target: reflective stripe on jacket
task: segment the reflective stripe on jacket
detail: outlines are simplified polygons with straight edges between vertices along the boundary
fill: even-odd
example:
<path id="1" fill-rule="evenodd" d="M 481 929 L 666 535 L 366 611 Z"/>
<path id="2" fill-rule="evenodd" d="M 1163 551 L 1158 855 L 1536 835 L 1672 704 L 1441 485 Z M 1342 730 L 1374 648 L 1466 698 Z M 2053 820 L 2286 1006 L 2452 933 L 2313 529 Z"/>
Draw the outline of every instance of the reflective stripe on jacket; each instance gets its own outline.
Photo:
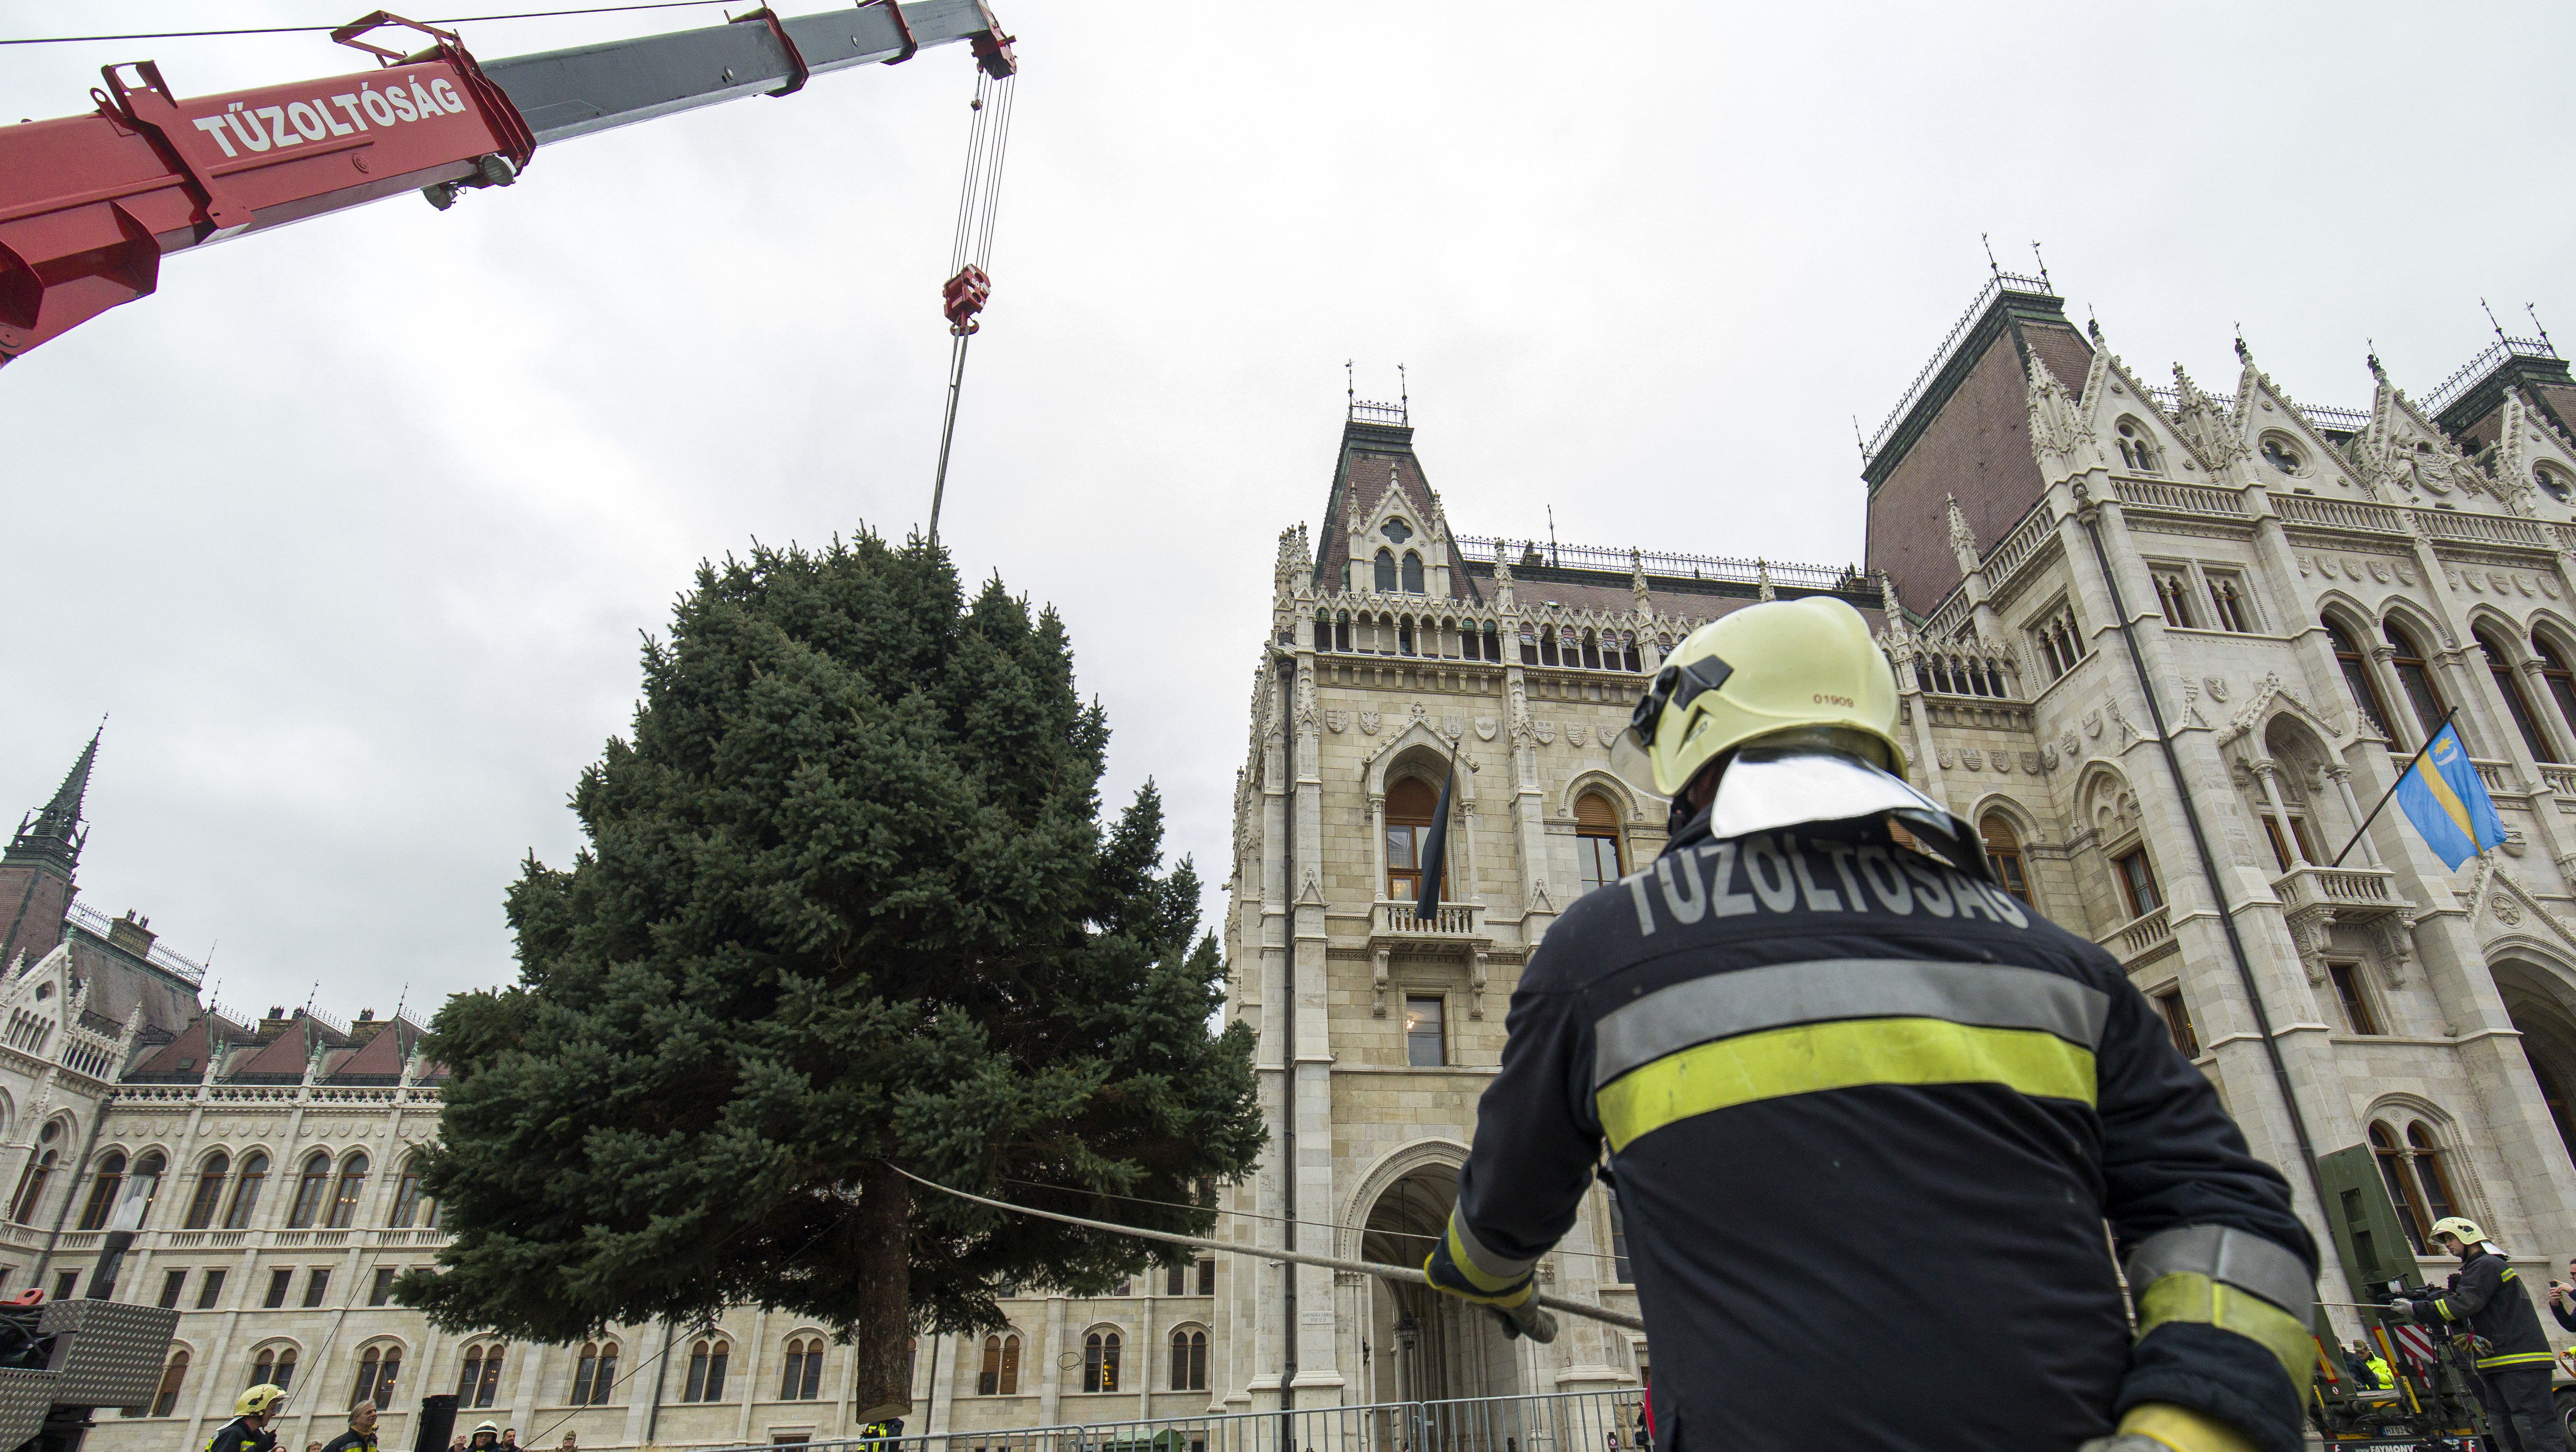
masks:
<path id="1" fill-rule="evenodd" d="M 2435 1307 L 2439 1321 L 2450 1328 L 2466 1330 L 2487 1342 L 2486 1352 L 2475 1359 L 2481 1371 L 2551 1364 L 2554 1357 L 2524 1282 L 2502 1256 L 2480 1251 L 2449 1277 L 2447 1288 L 2420 1298 Z"/>

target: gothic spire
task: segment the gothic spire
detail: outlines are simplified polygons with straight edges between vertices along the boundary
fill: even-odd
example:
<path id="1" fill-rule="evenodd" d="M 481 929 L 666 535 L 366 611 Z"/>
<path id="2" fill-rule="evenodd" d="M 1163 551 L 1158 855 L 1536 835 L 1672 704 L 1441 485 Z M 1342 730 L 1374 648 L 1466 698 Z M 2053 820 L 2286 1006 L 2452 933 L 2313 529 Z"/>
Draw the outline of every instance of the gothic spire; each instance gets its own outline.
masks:
<path id="1" fill-rule="evenodd" d="M 49 804 L 24 818 L 6 853 L 0 853 L 0 863 L 51 865 L 67 876 L 74 870 L 85 835 L 81 815 L 86 789 L 103 729 L 103 721 L 68 773 Z"/>

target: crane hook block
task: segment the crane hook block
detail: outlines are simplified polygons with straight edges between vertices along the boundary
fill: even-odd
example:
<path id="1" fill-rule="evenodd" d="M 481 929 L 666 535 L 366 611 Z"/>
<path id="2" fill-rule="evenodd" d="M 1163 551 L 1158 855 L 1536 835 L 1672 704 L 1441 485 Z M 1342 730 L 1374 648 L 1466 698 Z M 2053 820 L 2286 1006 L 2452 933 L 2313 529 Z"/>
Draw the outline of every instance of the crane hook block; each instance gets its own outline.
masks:
<path id="1" fill-rule="evenodd" d="M 943 286 L 943 312 L 950 322 L 952 333 L 960 335 L 971 334 L 980 328 L 976 317 L 989 302 L 992 286 L 990 276 L 974 264 L 967 264 Z"/>

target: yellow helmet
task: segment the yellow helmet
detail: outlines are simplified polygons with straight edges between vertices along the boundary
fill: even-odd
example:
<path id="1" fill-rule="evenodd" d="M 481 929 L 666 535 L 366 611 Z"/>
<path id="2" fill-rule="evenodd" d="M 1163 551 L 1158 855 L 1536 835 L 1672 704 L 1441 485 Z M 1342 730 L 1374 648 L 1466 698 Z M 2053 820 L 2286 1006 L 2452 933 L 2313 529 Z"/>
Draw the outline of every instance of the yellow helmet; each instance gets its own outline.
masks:
<path id="1" fill-rule="evenodd" d="M 248 1388 L 235 1400 L 234 1411 L 236 1416 L 253 1416 L 266 1414 L 285 1400 L 286 1392 L 274 1384 L 262 1383 Z"/>
<path id="2" fill-rule="evenodd" d="M 1692 632 L 1664 661 L 1611 752 L 1613 769 L 1633 785 L 1667 799 L 1678 794 L 1711 759 L 1760 739 L 1779 745 L 1809 743 L 1852 752 L 1901 777 L 1905 770 L 1905 755 L 1894 735 L 1898 706 L 1895 674 L 1857 609 L 1835 597 L 1817 596 L 1741 608 Z"/>
<path id="3" fill-rule="evenodd" d="M 2430 1238 L 2437 1239 L 2445 1235 L 2456 1236 L 2464 1245 L 2475 1247 L 2489 1238 L 2477 1223 L 2462 1217 L 2452 1216 L 2436 1221 L 2430 1231 Z"/>

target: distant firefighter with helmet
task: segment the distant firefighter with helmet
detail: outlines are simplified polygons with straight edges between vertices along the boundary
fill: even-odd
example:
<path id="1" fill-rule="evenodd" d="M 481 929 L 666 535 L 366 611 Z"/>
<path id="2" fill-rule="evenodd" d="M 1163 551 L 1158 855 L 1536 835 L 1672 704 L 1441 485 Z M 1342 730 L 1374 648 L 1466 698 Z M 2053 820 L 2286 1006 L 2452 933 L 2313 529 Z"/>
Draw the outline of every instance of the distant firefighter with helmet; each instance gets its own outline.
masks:
<path id="1" fill-rule="evenodd" d="M 2526 1285 L 2478 1223 L 2454 1215 L 2437 1221 L 2430 1229 L 2434 1244 L 2462 1262 L 2444 1290 L 2392 1297 L 2388 1303 L 2391 1319 L 2420 1322 L 2437 1334 L 2469 1337 L 2483 1402 L 2504 1452 L 2564 1452 L 2569 1443 L 2553 1403 L 2554 1359 Z"/>
<path id="2" fill-rule="evenodd" d="M 1547 932 L 1512 997 L 1500 1071 L 1485 1093 L 1450 1225 L 1424 1266 L 1435 1287 L 1513 1315 L 1534 1297 L 1536 1263 L 1572 1226 L 1605 1146 L 1653 1352 L 1657 1452 L 1786 1447 L 2038 1452 L 2299 1452 L 2317 1256 L 2280 1175 L 2259 1160 L 2117 962 L 1998 887 L 1973 830 L 1903 781 L 1894 675 L 1861 615 L 1840 599 L 1814 597 L 1745 607 L 1695 631 L 1661 666 L 1612 755 L 1622 777 L 1672 804 L 1670 841 L 1653 866 L 1582 897 Z M 2134 1339 L 2102 1231 L 2117 1237 L 2139 1317 Z M 1903 1355 L 1884 1351 L 1889 1324 L 1908 1327 Z"/>
<path id="3" fill-rule="evenodd" d="M 273 1452 L 278 1438 L 270 1425 L 286 1398 L 285 1390 L 276 1385 L 264 1382 L 250 1387 L 235 1400 L 234 1419 L 222 1425 L 209 1439 L 204 1452 Z"/>

